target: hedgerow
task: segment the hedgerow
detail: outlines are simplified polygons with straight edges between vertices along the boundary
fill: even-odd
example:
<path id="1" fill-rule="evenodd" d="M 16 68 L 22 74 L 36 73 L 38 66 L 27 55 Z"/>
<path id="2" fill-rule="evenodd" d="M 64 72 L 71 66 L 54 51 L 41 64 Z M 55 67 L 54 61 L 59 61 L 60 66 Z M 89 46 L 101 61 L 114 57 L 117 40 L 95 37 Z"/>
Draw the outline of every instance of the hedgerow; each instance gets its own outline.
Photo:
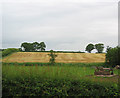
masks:
<path id="1" fill-rule="evenodd" d="M 7 48 L 9 49 L 4 49 L 6 50 L 2 51 L 2 57 L 9 56 L 7 55 L 11 54 L 15 52 L 19 52 L 19 49 L 13 48 Z"/>
<path id="2" fill-rule="evenodd" d="M 106 54 L 106 63 L 110 64 L 112 67 L 115 67 L 116 65 L 120 65 L 120 47 L 114 47 L 116 48 L 111 48 Z"/>
<path id="3" fill-rule="evenodd" d="M 119 92 L 118 89 L 112 86 L 102 85 L 103 84 L 94 83 L 87 81 L 68 80 L 45 80 L 39 79 L 39 81 L 30 79 L 31 78 L 27 78 L 23 80 L 18 80 L 14 81 L 5 79 L 3 77 L 3 96 L 119 96 Z"/>

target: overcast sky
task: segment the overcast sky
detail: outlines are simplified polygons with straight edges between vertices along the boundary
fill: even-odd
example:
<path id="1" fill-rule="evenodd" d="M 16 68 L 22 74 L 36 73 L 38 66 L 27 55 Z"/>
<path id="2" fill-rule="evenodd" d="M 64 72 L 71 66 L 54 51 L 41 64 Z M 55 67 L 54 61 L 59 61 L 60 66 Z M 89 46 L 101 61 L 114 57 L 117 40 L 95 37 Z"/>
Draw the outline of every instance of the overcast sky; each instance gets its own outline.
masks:
<path id="1" fill-rule="evenodd" d="M 5 0 L 2 4 L 2 14 L 0 10 L 0 15 L 2 15 L 2 48 L 19 48 L 22 42 L 39 42 L 44 41 L 47 47 L 46 50 L 51 50 L 49 49 L 58 50 L 64 50 L 85 51 L 85 47 L 90 43 L 96 44 L 97 43 L 102 43 L 106 46 L 116 47 L 118 44 L 118 0 L 28 0 L 23 0 L 19 1 L 15 0 Z"/>

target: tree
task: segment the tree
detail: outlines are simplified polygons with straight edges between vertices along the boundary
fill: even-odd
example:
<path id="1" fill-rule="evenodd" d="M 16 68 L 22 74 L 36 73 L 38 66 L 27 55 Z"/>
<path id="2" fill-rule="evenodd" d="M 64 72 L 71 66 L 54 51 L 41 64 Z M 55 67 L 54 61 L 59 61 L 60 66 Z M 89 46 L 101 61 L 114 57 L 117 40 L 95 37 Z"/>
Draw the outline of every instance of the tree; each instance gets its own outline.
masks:
<path id="1" fill-rule="evenodd" d="M 21 50 L 26 52 L 37 51 L 45 51 L 46 46 L 44 42 L 39 43 L 37 42 L 29 43 L 25 42 L 21 44 Z"/>
<path id="2" fill-rule="evenodd" d="M 44 42 L 42 42 L 39 44 L 40 48 L 41 51 L 45 51 L 46 46 Z"/>
<path id="3" fill-rule="evenodd" d="M 55 63 L 55 58 L 58 56 L 54 54 L 56 53 L 52 50 L 50 50 L 50 54 L 48 54 L 50 57 L 50 61 L 49 59 L 50 64 L 54 65 Z"/>
<path id="4" fill-rule="evenodd" d="M 114 67 L 117 65 L 120 65 L 120 47 L 116 46 L 118 47 L 112 48 L 106 53 L 106 63 L 111 64 L 113 68 Z"/>
<path id="5" fill-rule="evenodd" d="M 38 51 L 40 48 L 40 44 L 38 42 L 34 42 L 33 44 L 32 42 L 33 50 L 31 51 Z"/>
<path id="6" fill-rule="evenodd" d="M 107 45 L 106 52 L 107 52 L 111 49 L 113 48 L 108 46 Z"/>
<path id="7" fill-rule="evenodd" d="M 29 43 L 25 42 L 21 44 L 21 49 L 24 51 L 29 52 L 33 50 L 33 47 L 31 43 Z"/>
<path id="8" fill-rule="evenodd" d="M 86 46 L 86 50 L 84 51 L 88 51 L 90 54 L 93 49 L 94 49 L 94 45 L 93 44 L 89 44 Z"/>
<path id="9" fill-rule="evenodd" d="M 104 44 L 100 43 L 99 44 L 95 44 L 95 49 L 99 52 L 97 53 L 102 53 L 104 48 Z"/>

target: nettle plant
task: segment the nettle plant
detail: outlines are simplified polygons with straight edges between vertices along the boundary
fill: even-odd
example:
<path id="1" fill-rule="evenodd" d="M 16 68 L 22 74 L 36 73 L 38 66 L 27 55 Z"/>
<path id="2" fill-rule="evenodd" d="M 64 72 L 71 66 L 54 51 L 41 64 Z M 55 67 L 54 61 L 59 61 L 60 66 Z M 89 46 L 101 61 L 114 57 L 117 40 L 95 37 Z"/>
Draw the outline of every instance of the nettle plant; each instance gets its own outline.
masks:
<path id="1" fill-rule="evenodd" d="M 50 54 L 48 54 L 50 57 L 50 61 L 49 59 L 50 64 L 54 65 L 55 63 L 55 59 L 57 56 L 53 50 L 50 50 Z"/>

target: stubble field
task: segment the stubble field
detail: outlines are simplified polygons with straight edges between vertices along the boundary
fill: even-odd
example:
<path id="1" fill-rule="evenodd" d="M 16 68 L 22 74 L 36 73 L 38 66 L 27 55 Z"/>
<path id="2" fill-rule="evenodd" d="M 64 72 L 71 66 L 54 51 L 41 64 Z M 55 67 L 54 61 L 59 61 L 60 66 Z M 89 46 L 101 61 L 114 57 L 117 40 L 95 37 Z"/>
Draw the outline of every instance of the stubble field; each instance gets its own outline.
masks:
<path id="1" fill-rule="evenodd" d="M 56 63 L 92 63 L 97 62 L 95 63 L 101 62 L 105 62 L 105 54 L 101 54 L 89 53 L 56 53 L 57 57 L 56 58 Z M 46 52 L 16 52 L 18 53 L 13 53 L 13 54 L 2 59 L 4 60 L 1 61 L 6 62 L 16 62 L 20 63 L 27 62 L 38 62 L 45 63 L 49 62 L 50 57 L 47 55 L 51 53 Z"/>

